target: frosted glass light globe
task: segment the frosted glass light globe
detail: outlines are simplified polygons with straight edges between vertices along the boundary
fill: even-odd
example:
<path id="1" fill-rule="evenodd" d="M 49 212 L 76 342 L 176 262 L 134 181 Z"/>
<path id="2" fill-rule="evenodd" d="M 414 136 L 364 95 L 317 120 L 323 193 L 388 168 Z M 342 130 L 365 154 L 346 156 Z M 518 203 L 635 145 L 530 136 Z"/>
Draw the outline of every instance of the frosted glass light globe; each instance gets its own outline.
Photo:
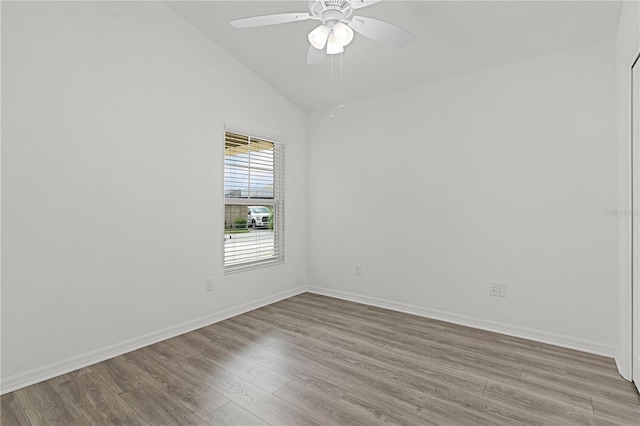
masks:
<path id="1" fill-rule="evenodd" d="M 308 34 L 308 40 L 312 46 L 317 49 L 323 49 L 327 41 L 330 31 L 330 29 L 323 25 L 321 25 Z"/>
<path id="2" fill-rule="evenodd" d="M 335 34 L 336 33 L 332 32 L 329 34 L 327 46 L 327 54 L 336 54 L 344 52 L 343 45 L 336 40 Z"/>
<path id="3" fill-rule="evenodd" d="M 333 28 L 333 32 L 335 35 L 336 41 L 342 45 L 343 47 L 349 44 L 352 40 L 354 36 L 354 33 L 352 29 L 346 25 L 342 23 L 337 23 Z"/>

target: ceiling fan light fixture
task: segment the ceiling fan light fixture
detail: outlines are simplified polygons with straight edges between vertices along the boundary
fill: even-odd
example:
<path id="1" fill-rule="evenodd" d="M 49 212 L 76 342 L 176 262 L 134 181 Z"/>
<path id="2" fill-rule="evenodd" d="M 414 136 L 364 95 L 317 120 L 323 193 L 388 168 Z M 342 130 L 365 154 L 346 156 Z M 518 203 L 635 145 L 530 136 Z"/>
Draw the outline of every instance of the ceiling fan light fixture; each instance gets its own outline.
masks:
<path id="1" fill-rule="evenodd" d="M 331 55 L 334 54 L 342 53 L 344 51 L 343 46 L 343 45 L 336 40 L 336 37 L 334 32 L 332 31 L 329 35 L 327 45 L 327 49 L 326 53 Z"/>
<path id="2" fill-rule="evenodd" d="M 312 46 L 317 49 L 323 49 L 326 43 L 329 36 L 330 31 L 331 30 L 324 25 L 320 25 L 311 32 L 309 33 L 308 38 L 309 41 Z"/>
<path id="3" fill-rule="evenodd" d="M 335 38 L 337 42 L 341 44 L 343 47 L 346 46 L 353 40 L 354 34 L 353 30 L 348 26 L 341 22 L 338 22 L 333 28 L 333 34 L 335 34 Z"/>
<path id="4" fill-rule="evenodd" d="M 326 54 L 332 55 L 344 52 L 344 48 L 352 42 L 355 32 L 372 40 L 398 47 L 405 47 L 413 40 L 414 35 L 403 29 L 387 22 L 378 19 L 353 15 L 354 11 L 377 3 L 382 0 L 307 0 L 308 12 L 281 13 L 236 19 L 229 23 L 235 28 L 251 28 L 309 20 L 321 21 L 321 24 L 308 33 L 308 40 L 310 44 L 307 55 L 307 63 L 311 65 L 322 62 Z"/>

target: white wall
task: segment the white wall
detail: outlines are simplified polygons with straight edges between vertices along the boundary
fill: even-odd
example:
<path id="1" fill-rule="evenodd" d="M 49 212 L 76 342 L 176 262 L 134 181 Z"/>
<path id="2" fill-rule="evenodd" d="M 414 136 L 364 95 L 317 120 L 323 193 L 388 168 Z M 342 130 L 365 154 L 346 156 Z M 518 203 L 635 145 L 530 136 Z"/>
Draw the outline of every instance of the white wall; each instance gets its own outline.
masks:
<path id="1" fill-rule="evenodd" d="M 617 294 L 616 219 L 605 217 L 605 210 L 616 209 L 615 41 L 607 40 L 347 105 L 330 121 L 328 109 L 308 115 L 309 166 L 308 201 L 309 223 L 309 283 L 318 291 L 595 352 L 613 355 L 617 341 Z M 495 280 L 507 283 L 507 298 L 489 297 L 488 283 Z M 354 276 L 354 264 L 362 264 L 363 276 Z"/>
<path id="2" fill-rule="evenodd" d="M 271 88 L 160 2 L 81 2 L 61 3 L 2 2 L 2 392 L 18 387 L 198 325 L 239 309 L 289 294 L 306 284 L 306 154 L 305 115 Z M 223 132 L 225 123 L 287 143 L 287 204 L 286 265 L 224 276 L 222 267 L 223 213 L 222 196 Z M 204 277 L 214 276 L 216 291 L 204 293 Z"/>
<path id="3" fill-rule="evenodd" d="M 617 92 L 618 163 L 618 208 L 621 213 L 618 218 L 618 256 L 619 274 L 618 335 L 619 341 L 616 359 L 620 372 L 626 379 L 631 380 L 631 300 L 632 296 L 631 287 L 631 238 L 631 218 L 628 213 L 632 211 L 630 192 L 631 161 L 630 153 L 631 141 L 629 131 L 631 127 L 631 113 L 630 109 L 631 99 L 630 70 L 634 60 L 640 52 L 640 1 L 625 1 L 623 3 L 616 40 Z"/>

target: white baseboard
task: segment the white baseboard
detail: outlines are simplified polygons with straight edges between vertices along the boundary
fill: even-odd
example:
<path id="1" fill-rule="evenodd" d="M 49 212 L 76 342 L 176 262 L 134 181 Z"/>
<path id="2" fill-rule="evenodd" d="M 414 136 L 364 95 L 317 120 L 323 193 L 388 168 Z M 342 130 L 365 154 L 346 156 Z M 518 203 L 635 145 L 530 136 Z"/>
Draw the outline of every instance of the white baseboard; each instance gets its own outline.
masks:
<path id="1" fill-rule="evenodd" d="M 174 326 L 170 327 L 112 345 L 92 351 L 22 373 L 7 377 L 0 382 L 0 394 L 4 394 L 88 366 L 179 335 L 222 321 L 229 318 L 299 294 L 306 291 L 306 287 L 298 287 L 280 293 L 240 305 L 209 315 Z"/>
<path id="2" fill-rule="evenodd" d="M 614 358 L 616 349 L 612 346 L 589 340 L 563 335 L 482 319 L 464 315 L 447 312 L 404 303 L 346 292 L 313 286 L 308 286 L 307 291 L 313 293 L 369 305 L 429 318 L 499 333 L 511 336 L 540 342 L 603 356 Z"/>
<path id="3" fill-rule="evenodd" d="M 176 336 L 204 327 L 229 318 L 296 295 L 307 291 L 313 293 L 420 316 L 444 321 L 503 334 L 614 358 L 618 361 L 615 356 L 615 348 L 598 342 L 501 323 L 384 299 L 313 286 L 307 287 L 302 286 L 250 302 L 190 321 L 160 330 L 119 343 L 8 377 L 0 382 L 0 395 L 88 366 Z"/>
<path id="4" fill-rule="evenodd" d="M 634 377 L 635 375 L 636 380 L 634 380 L 634 383 L 639 393 L 640 391 L 640 379 L 637 378 L 640 376 L 640 375 L 634 372 Z M 638 355 L 637 355 L 636 359 L 633 365 L 635 366 L 639 366 L 640 364 L 640 354 Z M 632 380 L 631 378 L 630 381 Z"/>
<path id="5" fill-rule="evenodd" d="M 614 359 L 619 373 L 624 379 L 631 382 L 632 381 L 631 372 L 631 362 L 628 361 L 628 357 L 622 355 L 619 350 Z"/>

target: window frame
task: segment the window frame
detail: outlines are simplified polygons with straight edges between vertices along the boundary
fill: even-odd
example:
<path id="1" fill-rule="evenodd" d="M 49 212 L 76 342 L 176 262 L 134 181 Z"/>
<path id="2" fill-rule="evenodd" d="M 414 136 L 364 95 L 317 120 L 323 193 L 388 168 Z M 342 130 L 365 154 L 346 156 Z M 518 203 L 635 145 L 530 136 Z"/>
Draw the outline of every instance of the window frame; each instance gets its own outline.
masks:
<path id="1" fill-rule="evenodd" d="M 222 261 L 224 274 L 228 274 L 261 268 L 274 265 L 283 264 L 285 260 L 284 234 L 285 202 L 285 181 L 284 177 L 285 171 L 285 144 L 268 138 L 255 136 L 248 133 L 225 129 L 223 135 L 224 139 L 223 150 L 223 166 L 222 170 L 223 180 L 223 218 L 222 222 L 224 243 L 222 253 Z M 227 175 L 226 153 L 227 145 L 227 137 L 229 133 L 248 138 L 250 142 L 252 139 L 273 144 L 273 198 L 250 197 L 250 187 L 246 197 L 227 197 L 226 183 Z M 238 263 L 226 264 L 227 229 L 225 225 L 227 205 L 238 205 L 247 206 L 261 205 L 273 209 L 274 213 L 273 225 L 274 241 L 274 256 L 265 259 L 251 260 Z M 249 148 L 249 156 L 252 150 Z M 251 175 L 251 169 L 247 172 Z"/>

